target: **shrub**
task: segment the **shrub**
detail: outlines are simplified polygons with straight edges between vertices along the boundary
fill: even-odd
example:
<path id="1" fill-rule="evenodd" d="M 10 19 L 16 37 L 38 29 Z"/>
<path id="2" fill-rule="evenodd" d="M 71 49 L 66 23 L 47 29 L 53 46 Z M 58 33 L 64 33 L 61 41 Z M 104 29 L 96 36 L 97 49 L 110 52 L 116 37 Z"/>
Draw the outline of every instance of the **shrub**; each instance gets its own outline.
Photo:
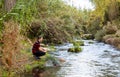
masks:
<path id="1" fill-rule="evenodd" d="M 116 26 L 112 24 L 108 23 L 107 25 L 103 27 L 103 29 L 106 33 L 107 34 L 115 34 L 118 29 L 117 26 Z"/>
<path id="2" fill-rule="evenodd" d="M 104 35 L 105 37 L 105 31 L 103 30 L 98 31 L 95 35 L 95 39 L 98 41 L 102 41 L 103 37 Z"/>
<path id="3" fill-rule="evenodd" d="M 118 37 L 117 37 L 113 38 L 112 46 L 113 45 L 117 47 L 120 43 L 120 38 Z"/>
<path id="4" fill-rule="evenodd" d="M 19 41 L 20 43 L 19 34 L 19 28 L 18 24 L 12 21 L 7 21 L 9 22 L 4 22 L 5 29 L 4 30 L 2 41 L 3 41 L 3 46 L 1 47 L 3 47 L 2 51 L 3 55 L 2 53 L 3 57 L 2 55 L 3 63 L 7 69 L 9 69 L 13 67 L 13 64 L 17 64 L 15 63 L 16 59 L 18 53 L 19 55 L 20 47 Z"/>
<path id="5" fill-rule="evenodd" d="M 117 36 L 115 37 L 120 37 L 120 30 L 118 30 L 115 35 Z"/>

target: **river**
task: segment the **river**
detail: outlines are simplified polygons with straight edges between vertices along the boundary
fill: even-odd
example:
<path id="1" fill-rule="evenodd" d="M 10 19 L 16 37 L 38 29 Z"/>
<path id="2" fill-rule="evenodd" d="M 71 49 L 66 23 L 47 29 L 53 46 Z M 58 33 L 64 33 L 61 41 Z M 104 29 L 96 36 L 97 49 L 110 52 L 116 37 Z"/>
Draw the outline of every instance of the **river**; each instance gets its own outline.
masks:
<path id="1" fill-rule="evenodd" d="M 87 40 L 83 40 L 85 45 L 83 46 L 82 47 L 83 51 L 79 53 L 75 53 L 67 52 L 68 48 L 72 47 L 73 45 L 69 43 L 64 44 L 59 46 L 56 46 L 57 49 L 56 52 L 54 52 L 51 54 L 59 58 L 64 58 L 66 61 L 60 65 L 62 66 L 60 67 L 53 67 L 48 69 L 47 72 L 44 73 L 43 77 L 120 77 L 120 51 L 117 50 L 113 47 L 107 44 L 101 43 L 95 42 L 97 41 Z M 89 42 L 93 42 L 94 43 L 89 43 Z M 31 77 L 33 76 L 28 76 Z"/>

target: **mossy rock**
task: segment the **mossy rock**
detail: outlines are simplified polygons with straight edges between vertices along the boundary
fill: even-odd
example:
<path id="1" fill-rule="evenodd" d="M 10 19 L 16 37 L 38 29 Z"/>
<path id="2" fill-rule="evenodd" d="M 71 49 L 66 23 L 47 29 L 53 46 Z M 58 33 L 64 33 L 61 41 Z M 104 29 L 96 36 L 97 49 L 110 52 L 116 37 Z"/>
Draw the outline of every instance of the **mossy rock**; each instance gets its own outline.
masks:
<path id="1" fill-rule="evenodd" d="M 70 48 L 69 47 L 68 52 L 75 52 L 75 53 L 83 51 L 82 50 L 82 48 L 80 47 L 72 47 L 74 48 Z"/>
<path id="2" fill-rule="evenodd" d="M 90 41 L 87 43 L 92 44 L 95 42 Z"/>
<path id="3" fill-rule="evenodd" d="M 74 52 L 76 50 L 74 48 L 70 48 L 69 47 L 68 52 Z"/>
<path id="4" fill-rule="evenodd" d="M 80 47 L 76 47 L 74 48 L 75 52 L 81 52 L 82 50 L 82 48 Z"/>
<path id="5" fill-rule="evenodd" d="M 72 42 L 74 46 L 84 46 L 84 42 L 82 41 L 74 41 Z"/>

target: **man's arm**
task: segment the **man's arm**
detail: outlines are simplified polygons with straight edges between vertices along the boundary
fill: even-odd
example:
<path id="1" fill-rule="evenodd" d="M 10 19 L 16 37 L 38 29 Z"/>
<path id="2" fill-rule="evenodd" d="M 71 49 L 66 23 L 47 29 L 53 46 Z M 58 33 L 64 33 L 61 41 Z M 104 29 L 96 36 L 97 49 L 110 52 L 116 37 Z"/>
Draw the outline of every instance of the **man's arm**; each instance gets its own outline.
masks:
<path id="1" fill-rule="evenodd" d="M 46 52 L 46 50 L 44 48 L 40 47 L 39 48 L 40 51 Z"/>

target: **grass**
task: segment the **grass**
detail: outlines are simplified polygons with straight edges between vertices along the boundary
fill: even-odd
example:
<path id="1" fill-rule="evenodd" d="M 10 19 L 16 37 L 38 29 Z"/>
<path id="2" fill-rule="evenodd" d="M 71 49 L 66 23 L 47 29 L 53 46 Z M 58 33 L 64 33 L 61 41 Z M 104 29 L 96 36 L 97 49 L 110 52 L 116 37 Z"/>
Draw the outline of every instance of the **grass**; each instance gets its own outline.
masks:
<path id="1" fill-rule="evenodd" d="M 68 51 L 69 52 L 73 52 L 77 53 L 82 51 L 82 48 L 80 47 L 71 47 L 73 48 L 69 48 Z"/>
<path id="2" fill-rule="evenodd" d="M 84 46 L 84 41 L 72 41 L 73 46 Z"/>

